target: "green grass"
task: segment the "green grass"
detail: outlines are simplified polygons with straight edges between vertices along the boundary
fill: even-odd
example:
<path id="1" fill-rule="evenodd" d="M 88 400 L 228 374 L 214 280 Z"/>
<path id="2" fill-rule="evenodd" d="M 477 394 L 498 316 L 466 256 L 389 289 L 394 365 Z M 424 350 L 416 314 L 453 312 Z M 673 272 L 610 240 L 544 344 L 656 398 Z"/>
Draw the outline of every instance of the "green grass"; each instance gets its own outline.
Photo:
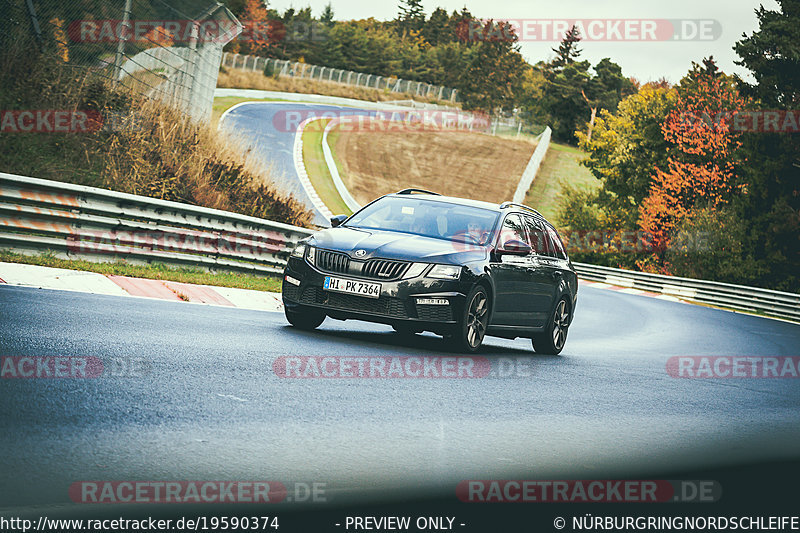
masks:
<path id="1" fill-rule="evenodd" d="M 314 189 L 333 214 L 352 214 L 336 189 L 325 161 L 322 146 L 323 130 L 330 120 L 318 120 L 310 123 L 303 132 L 303 160 L 310 180 Z M 337 163 L 340 173 L 342 168 Z M 329 139 L 332 145 L 334 139 Z"/>
<path id="2" fill-rule="evenodd" d="M 577 148 L 551 142 L 546 156 L 539 169 L 531 187 L 525 198 L 525 204 L 535 208 L 547 219 L 553 221 L 560 209 L 561 200 L 560 195 L 563 188 L 567 185 L 586 190 L 596 189 L 600 187 L 600 182 L 591 173 L 588 168 L 580 165 L 580 161 L 588 155 Z"/>
<path id="3" fill-rule="evenodd" d="M 328 136 L 328 144 L 331 149 L 331 154 L 340 176 L 344 179 L 346 175 L 344 168 L 340 160 L 336 153 L 335 148 L 337 144 L 341 132 L 338 125 L 337 127 L 332 128 Z M 349 208 L 345 213 L 351 214 L 352 212 Z"/>
<path id="4" fill-rule="evenodd" d="M 116 275 L 177 282 L 247 289 L 274 292 L 281 292 L 281 279 L 277 277 L 263 277 L 246 274 L 222 272 L 212 273 L 200 269 L 184 268 L 171 268 L 159 263 L 148 265 L 134 265 L 123 262 L 105 263 L 99 263 L 82 260 L 71 260 L 58 258 L 51 254 L 33 255 L 26 255 L 6 250 L 0 250 L 0 262 L 18 263 L 99 273 L 106 275 Z"/>

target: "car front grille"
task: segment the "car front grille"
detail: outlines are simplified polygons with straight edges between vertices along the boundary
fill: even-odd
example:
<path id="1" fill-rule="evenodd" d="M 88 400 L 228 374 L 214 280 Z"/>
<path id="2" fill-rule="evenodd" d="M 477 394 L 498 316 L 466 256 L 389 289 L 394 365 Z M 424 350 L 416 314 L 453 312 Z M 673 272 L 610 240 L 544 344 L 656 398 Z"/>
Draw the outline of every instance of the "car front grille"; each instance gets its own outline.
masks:
<path id="1" fill-rule="evenodd" d="M 316 266 L 321 270 L 331 273 L 348 273 L 350 265 L 350 259 L 346 254 L 316 249 Z"/>
<path id="2" fill-rule="evenodd" d="M 323 272 L 337 274 L 346 274 L 367 279 L 386 280 L 392 280 L 399 279 L 406 271 L 411 263 L 407 262 L 382 259 L 372 259 L 365 261 L 359 261 L 351 260 L 349 256 L 343 253 L 326 250 L 317 249 L 315 265 Z"/>
<path id="3" fill-rule="evenodd" d="M 299 302 L 336 309 L 386 316 L 393 318 L 404 319 L 409 317 L 402 300 L 390 297 L 368 298 L 354 295 L 337 293 L 324 290 L 318 287 L 305 287 Z"/>
<path id="4" fill-rule="evenodd" d="M 408 263 L 396 261 L 376 259 L 373 259 L 368 261 L 362 266 L 361 276 L 373 279 L 395 279 L 400 277 L 408 267 Z"/>

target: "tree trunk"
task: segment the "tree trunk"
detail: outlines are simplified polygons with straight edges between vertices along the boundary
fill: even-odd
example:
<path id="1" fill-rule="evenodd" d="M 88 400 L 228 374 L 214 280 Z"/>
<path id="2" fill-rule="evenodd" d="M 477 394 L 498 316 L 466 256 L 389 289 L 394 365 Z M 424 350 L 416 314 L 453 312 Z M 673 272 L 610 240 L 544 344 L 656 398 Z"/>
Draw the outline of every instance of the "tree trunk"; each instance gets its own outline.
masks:
<path id="1" fill-rule="evenodd" d="M 588 129 L 587 138 L 587 143 L 590 143 L 591 141 L 593 129 L 596 116 L 597 107 L 592 107 L 591 110 L 591 116 Z"/>

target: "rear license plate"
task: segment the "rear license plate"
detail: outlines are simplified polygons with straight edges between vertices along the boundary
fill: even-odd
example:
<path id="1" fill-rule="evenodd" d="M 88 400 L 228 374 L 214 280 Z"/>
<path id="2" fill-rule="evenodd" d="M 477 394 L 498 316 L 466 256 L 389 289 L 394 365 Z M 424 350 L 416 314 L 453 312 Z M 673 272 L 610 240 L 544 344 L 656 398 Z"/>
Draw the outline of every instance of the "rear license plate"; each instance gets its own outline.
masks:
<path id="1" fill-rule="evenodd" d="M 323 288 L 330 291 L 346 293 L 361 296 L 373 298 L 379 298 L 381 290 L 381 283 L 373 283 L 326 276 L 324 280 Z"/>

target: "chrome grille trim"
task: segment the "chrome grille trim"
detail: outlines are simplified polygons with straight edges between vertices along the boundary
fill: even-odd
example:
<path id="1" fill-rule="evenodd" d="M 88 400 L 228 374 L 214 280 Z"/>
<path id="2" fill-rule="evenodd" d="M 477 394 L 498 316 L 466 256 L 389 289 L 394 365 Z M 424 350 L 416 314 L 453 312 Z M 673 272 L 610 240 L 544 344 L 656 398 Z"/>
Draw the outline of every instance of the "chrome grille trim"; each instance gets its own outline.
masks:
<path id="1" fill-rule="evenodd" d="M 346 253 L 320 249 L 316 249 L 315 266 L 320 270 L 327 273 L 352 275 L 360 278 L 390 281 L 400 279 L 410 266 L 411 262 L 375 258 L 364 261 L 352 260 Z"/>

